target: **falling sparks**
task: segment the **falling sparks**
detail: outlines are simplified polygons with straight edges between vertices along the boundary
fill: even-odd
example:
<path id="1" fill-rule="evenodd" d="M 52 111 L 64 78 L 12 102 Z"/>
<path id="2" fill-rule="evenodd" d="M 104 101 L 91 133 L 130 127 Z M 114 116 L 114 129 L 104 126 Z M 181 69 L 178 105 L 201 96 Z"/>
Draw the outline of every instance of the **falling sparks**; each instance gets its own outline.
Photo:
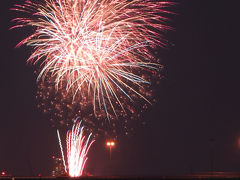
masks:
<path id="1" fill-rule="evenodd" d="M 146 96 L 137 90 L 141 86 L 150 84 L 150 78 L 144 74 L 152 73 L 154 75 L 160 66 L 158 62 L 152 54 L 150 49 L 159 46 L 165 46 L 166 42 L 162 37 L 164 31 L 171 29 L 166 23 L 168 20 L 165 15 L 171 13 L 165 9 L 174 3 L 165 1 L 141 0 L 51 0 L 34 1 L 28 0 L 22 5 L 15 5 L 14 10 L 31 15 L 30 17 L 17 18 L 13 20 L 17 23 L 13 28 L 28 26 L 36 28 L 34 33 L 19 43 L 17 46 L 25 45 L 33 47 L 34 50 L 28 60 L 29 63 L 40 63 L 41 70 L 39 73 L 38 80 L 44 80 L 48 75 L 54 78 L 55 89 L 64 89 L 71 94 L 73 99 L 85 97 L 92 103 L 95 115 L 97 111 L 104 110 L 108 117 L 111 110 L 117 117 L 116 107 L 120 107 L 125 112 L 125 105 L 120 96 L 124 95 L 131 101 L 137 96 L 150 103 Z"/>
<path id="2" fill-rule="evenodd" d="M 106 120 L 106 115 L 103 110 L 97 113 L 97 117 L 94 113 L 91 102 L 88 101 L 87 98 L 77 99 L 73 102 L 72 99 L 71 94 L 69 94 L 63 89 L 58 89 L 58 91 L 55 91 L 54 84 L 54 79 L 49 77 L 44 81 L 38 82 L 36 97 L 37 105 L 38 109 L 42 112 L 46 118 L 50 120 L 51 124 L 54 128 L 58 128 L 67 127 L 71 126 L 77 117 L 80 116 L 85 130 L 88 134 L 93 133 L 94 137 L 100 136 L 113 137 L 117 138 L 123 135 L 131 134 L 145 119 L 141 118 L 141 114 L 146 111 L 149 106 L 149 104 L 143 100 L 139 99 L 135 100 L 137 107 L 132 103 L 127 101 L 127 97 L 123 95 L 120 95 L 121 101 L 125 103 L 126 112 L 122 111 L 120 108 L 116 109 L 118 119 L 113 113 L 109 113 L 109 117 L 110 121 Z M 149 94 L 143 94 L 154 102 L 154 96 L 155 92 L 147 91 L 141 91 L 141 89 L 138 89 L 139 92 L 147 93 Z M 152 94 L 152 96 L 148 96 Z"/>
<path id="3" fill-rule="evenodd" d="M 91 133 L 86 139 L 86 136 L 84 136 L 84 128 L 85 127 L 81 126 L 81 122 L 76 121 L 73 126 L 71 132 L 70 129 L 67 133 L 66 139 L 67 151 L 67 165 L 66 167 L 65 160 L 59 132 L 58 130 L 57 132 L 59 143 L 59 145 L 61 150 L 63 162 L 65 169 L 66 172 L 72 177 L 77 177 L 82 176 L 85 165 L 88 158 L 87 159 L 87 154 L 94 140 L 90 140 L 91 136 Z"/>

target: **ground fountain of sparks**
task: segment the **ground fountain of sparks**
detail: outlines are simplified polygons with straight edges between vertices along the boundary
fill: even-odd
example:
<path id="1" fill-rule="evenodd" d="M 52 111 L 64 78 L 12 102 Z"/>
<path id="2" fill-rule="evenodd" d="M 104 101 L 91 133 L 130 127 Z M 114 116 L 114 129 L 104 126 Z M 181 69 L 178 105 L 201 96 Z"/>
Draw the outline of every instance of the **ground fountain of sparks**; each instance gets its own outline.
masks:
<path id="1" fill-rule="evenodd" d="M 71 130 L 68 131 L 66 136 L 67 154 L 67 166 L 66 164 L 62 145 L 59 131 L 57 130 L 58 139 L 59 141 L 59 145 L 61 150 L 63 162 L 66 173 L 67 173 L 72 177 L 77 177 L 82 176 L 85 165 L 88 158 L 87 159 L 87 154 L 90 148 L 94 141 L 95 140 L 90 140 L 91 138 L 91 133 L 87 138 L 84 134 L 84 128 L 79 121 L 76 120 Z"/>

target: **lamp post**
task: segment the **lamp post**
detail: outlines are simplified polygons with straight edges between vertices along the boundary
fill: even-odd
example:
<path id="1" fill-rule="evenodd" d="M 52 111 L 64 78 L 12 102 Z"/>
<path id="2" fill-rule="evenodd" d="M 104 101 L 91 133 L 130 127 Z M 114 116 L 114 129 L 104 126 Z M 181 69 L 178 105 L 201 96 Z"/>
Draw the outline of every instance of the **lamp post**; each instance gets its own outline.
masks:
<path id="1" fill-rule="evenodd" d="M 215 140 L 216 139 L 212 138 L 210 140 L 210 157 L 211 161 L 210 162 L 211 174 L 213 174 L 214 168 L 214 144 Z"/>
<path id="2" fill-rule="evenodd" d="M 106 145 L 109 149 L 110 157 L 110 161 L 111 159 L 112 154 L 111 156 L 112 153 L 112 149 L 115 145 L 115 142 L 111 140 L 112 141 L 108 141 L 107 140 Z"/>

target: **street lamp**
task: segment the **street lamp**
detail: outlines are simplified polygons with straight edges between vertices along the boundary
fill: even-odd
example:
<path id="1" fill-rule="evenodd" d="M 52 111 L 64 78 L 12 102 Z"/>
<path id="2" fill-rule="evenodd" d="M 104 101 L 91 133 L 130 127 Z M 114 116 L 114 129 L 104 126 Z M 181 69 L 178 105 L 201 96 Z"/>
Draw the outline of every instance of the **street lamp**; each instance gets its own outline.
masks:
<path id="1" fill-rule="evenodd" d="M 108 141 L 107 140 L 106 145 L 109 149 L 110 156 L 110 160 L 111 160 L 111 156 L 112 152 L 111 152 L 113 147 L 115 146 L 115 142 L 111 140 L 112 141 Z"/>
<path id="2" fill-rule="evenodd" d="M 210 140 L 210 150 L 211 162 L 210 167 L 211 165 L 211 174 L 213 174 L 214 168 L 214 144 L 215 140 L 216 139 L 212 138 Z"/>

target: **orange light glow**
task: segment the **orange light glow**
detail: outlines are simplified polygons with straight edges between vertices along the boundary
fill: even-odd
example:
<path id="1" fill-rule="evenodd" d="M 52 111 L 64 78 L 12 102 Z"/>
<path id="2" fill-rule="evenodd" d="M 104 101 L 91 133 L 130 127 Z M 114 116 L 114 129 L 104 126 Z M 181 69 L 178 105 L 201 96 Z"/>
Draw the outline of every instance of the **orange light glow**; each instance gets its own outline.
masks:
<path id="1" fill-rule="evenodd" d="M 106 144 L 107 146 L 111 147 L 115 146 L 115 142 L 113 141 L 107 141 Z"/>

